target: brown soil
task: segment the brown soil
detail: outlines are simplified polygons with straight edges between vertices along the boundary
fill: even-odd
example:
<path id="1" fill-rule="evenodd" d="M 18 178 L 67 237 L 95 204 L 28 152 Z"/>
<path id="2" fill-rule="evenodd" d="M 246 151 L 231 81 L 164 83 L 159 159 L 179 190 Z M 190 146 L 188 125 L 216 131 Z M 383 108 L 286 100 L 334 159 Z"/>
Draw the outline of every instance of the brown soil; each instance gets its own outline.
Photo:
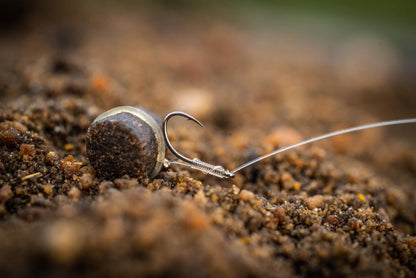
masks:
<path id="1" fill-rule="evenodd" d="M 107 180 L 97 174 L 87 159 L 85 141 L 86 131 L 95 117 L 107 109 L 121 105 L 140 105 L 161 116 L 173 110 L 184 110 L 204 122 L 204 130 L 184 120 L 173 120 L 169 130 L 175 147 L 187 155 L 233 169 L 249 159 L 291 143 L 340 128 L 383 120 L 415 116 L 415 83 L 401 75 L 378 75 L 384 78 L 370 80 L 365 76 L 331 66 L 320 55 L 325 44 L 308 36 L 292 35 L 288 30 L 277 33 L 240 19 L 198 10 L 147 7 L 138 9 L 93 6 L 74 9 L 49 8 L 26 14 L 8 25 L 0 40 L 0 276 L 92 277 L 169 276 L 212 277 L 361 277 L 413 277 L 416 270 L 416 133 L 413 125 L 373 130 L 339 137 L 282 154 L 242 170 L 233 180 L 220 180 L 189 169 L 175 166 L 164 170 L 153 180 L 124 178 Z M 332 57 L 339 60 L 347 54 L 333 50 Z"/>

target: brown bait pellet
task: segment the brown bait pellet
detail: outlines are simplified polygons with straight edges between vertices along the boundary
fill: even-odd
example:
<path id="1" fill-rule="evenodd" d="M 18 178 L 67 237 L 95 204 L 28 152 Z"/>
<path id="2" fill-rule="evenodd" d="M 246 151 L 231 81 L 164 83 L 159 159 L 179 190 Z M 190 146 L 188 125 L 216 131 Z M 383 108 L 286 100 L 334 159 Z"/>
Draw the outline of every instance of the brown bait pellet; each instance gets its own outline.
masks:
<path id="1" fill-rule="evenodd" d="M 165 143 L 159 121 L 155 115 L 148 111 L 140 107 L 122 106 L 107 111 L 97 117 L 88 129 L 86 139 L 87 155 L 91 164 L 96 171 L 98 177 L 112 180 L 127 175 L 131 177 L 147 177 L 151 179 L 155 177 L 161 170 L 165 156 Z"/>

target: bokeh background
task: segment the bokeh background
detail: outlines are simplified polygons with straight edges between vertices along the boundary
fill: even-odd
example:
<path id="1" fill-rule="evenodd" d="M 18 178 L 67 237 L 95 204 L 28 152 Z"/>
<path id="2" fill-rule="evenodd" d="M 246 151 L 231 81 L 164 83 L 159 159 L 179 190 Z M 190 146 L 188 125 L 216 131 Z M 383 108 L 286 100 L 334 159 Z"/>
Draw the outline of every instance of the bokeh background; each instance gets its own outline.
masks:
<path id="1" fill-rule="evenodd" d="M 26 275 L 30 273 L 54 275 L 115 276 L 155 275 L 212 276 L 272 276 L 277 268 L 286 276 L 349 276 L 362 275 L 385 276 L 414 275 L 416 256 L 415 232 L 416 216 L 416 127 L 411 125 L 375 129 L 333 138 L 261 163 L 243 171 L 230 183 L 179 167 L 164 171 L 154 180 L 141 183 L 136 180 L 104 181 L 96 176 L 86 157 L 85 133 L 92 120 L 101 112 L 118 105 L 141 105 L 161 117 L 171 111 L 181 110 L 193 115 L 205 124 L 205 130 L 179 119 L 172 120 L 170 135 L 177 149 L 185 154 L 233 169 L 251 158 L 292 143 L 338 129 L 379 121 L 416 117 L 416 5 L 411 1 L 312 1 L 144 1 L 100 1 L 2 0 L 0 4 L 0 148 L 0 264 L 7 274 Z M 275 228 L 264 228 L 261 224 L 268 202 L 278 207 Z M 313 225 L 314 209 L 321 206 L 320 213 L 331 207 L 339 214 L 331 218 L 320 215 L 319 225 Z M 28 146 L 19 149 L 7 136 L 21 134 Z M 56 164 L 46 164 L 43 157 L 52 152 Z M 22 181 L 21 176 L 40 173 L 39 179 Z M 11 251 L 20 255 L 9 258 Z M 242 189 L 246 193 L 234 197 Z"/>
<path id="2" fill-rule="evenodd" d="M 129 94 L 129 103 L 146 103 L 145 94 L 155 91 L 159 97 L 164 99 L 160 107 L 152 108 L 162 113 L 177 106 L 181 99 L 164 96 L 196 88 L 208 91 L 208 94 L 218 94 L 213 101 L 220 104 L 232 94 L 244 99 L 248 96 L 266 99 L 262 95 L 268 90 L 281 98 L 281 102 L 272 105 L 293 105 L 301 109 L 317 107 L 315 102 L 307 103 L 322 91 L 349 107 L 375 115 L 383 115 L 386 119 L 411 115 L 414 106 L 415 46 L 415 8 L 412 1 L 401 1 L 395 4 L 372 1 L 354 1 L 347 4 L 329 1 L 286 3 L 282 1 L 125 1 L 65 1 L 58 3 L 46 0 L 20 1 L 2 1 L 1 15 L 2 41 L 2 66 L 8 70 L 23 63 L 27 65 L 54 57 L 63 57 L 80 61 L 88 61 L 88 70 L 93 74 L 105 74 L 114 79 L 114 93 Z M 303 104 L 289 104 L 297 101 L 297 93 L 306 98 Z M 247 76 L 258 79 L 260 85 L 248 84 Z M 165 72 L 174 84 L 159 81 Z M 296 90 L 302 84 L 316 87 L 305 90 Z M 302 74 L 315 78 L 314 82 L 302 79 Z M 226 90 L 231 83 L 236 84 L 240 89 Z M 223 71 L 230 71 L 230 77 L 224 76 Z M 269 88 L 278 85 L 290 88 Z M 139 79 L 145 79 L 147 84 L 142 84 Z M 271 114 L 270 119 L 277 119 Z M 118 102 L 126 102 L 124 98 Z"/>
<path id="3" fill-rule="evenodd" d="M 141 105 L 161 116 L 172 110 L 183 110 L 194 115 L 207 124 L 218 127 L 223 134 L 244 134 L 246 144 L 259 147 L 263 145 L 257 135 L 267 136 L 281 125 L 293 129 L 305 138 L 338 128 L 366 123 L 414 116 L 416 76 L 415 49 L 415 8 L 411 0 L 397 3 L 379 3 L 375 1 L 336 3 L 329 1 L 288 3 L 279 1 L 67 1 L 61 2 L 38 0 L 34 1 L 2 1 L 1 16 L 2 39 L 0 55 L 2 74 L 3 97 L 18 98 L 22 95 L 31 96 L 47 91 L 72 90 L 82 86 L 92 88 L 89 94 L 77 95 L 93 102 L 100 112 L 118 105 Z M 385 133 L 382 144 L 354 144 L 360 137 L 343 137 L 342 152 L 364 156 L 371 151 L 370 158 L 380 154 L 394 156 L 390 150 L 392 142 L 384 141 L 390 135 L 402 142 L 413 143 L 415 134 L 414 127 L 382 129 L 374 133 Z M 27 80 L 28 92 L 12 88 L 16 73 Z M 41 77 L 47 80 L 46 84 L 40 84 Z M 191 129 L 198 134 L 200 129 Z"/>

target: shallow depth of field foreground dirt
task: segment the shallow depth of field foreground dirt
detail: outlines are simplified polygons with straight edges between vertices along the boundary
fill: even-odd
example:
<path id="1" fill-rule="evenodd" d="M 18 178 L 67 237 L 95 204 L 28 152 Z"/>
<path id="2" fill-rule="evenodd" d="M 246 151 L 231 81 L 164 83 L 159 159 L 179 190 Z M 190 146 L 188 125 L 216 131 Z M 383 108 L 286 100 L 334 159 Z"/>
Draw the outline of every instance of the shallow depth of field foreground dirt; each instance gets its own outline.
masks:
<path id="1" fill-rule="evenodd" d="M 46 1 L 35 1 L 29 7 L 21 3 L 14 16 L 1 22 L 0 59 L 0 277 L 138 277 L 145 276 L 214 277 L 414 277 L 416 269 L 416 125 L 375 129 L 338 137 L 281 154 L 238 172 L 234 179 L 222 180 L 182 167 L 166 168 L 152 180 L 125 177 L 106 181 L 96 175 L 86 156 L 85 137 L 87 128 L 98 114 L 118 105 L 141 105 L 162 118 L 171 110 L 187 111 L 204 123 L 205 130 L 184 119 L 173 119 L 169 127 L 172 143 L 184 154 L 232 169 L 255 157 L 292 143 L 338 129 L 374 122 L 416 116 L 415 58 L 389 38 L 353 24 L 339 35 L 335 23 L 325 20 L 323 26 L 292 18 L 255 15 L 243 16 L 247 11 L 230 15 L 227 9 L 173 6 L 168 4 L 138 7 L 131 3 L 118 3 L 52 6 Z"/>

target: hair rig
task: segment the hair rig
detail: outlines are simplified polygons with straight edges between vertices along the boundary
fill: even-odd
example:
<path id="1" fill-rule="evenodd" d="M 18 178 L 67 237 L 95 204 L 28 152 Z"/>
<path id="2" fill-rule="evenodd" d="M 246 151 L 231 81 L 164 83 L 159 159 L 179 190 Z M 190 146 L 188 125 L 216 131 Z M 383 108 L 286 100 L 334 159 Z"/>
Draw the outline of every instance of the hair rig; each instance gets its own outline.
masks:
<path id="1" fill-rule="evenodd" d="M 168 167 L 172 164 L 186 166 L 220 178 L 233 178 L 238 171 L 262 160 L 282 152 L 323 139 L 346 133 L 378 127 L 405 124 L 416 123 L 416 118 L 404 119 L 381 122 L 346 129 L 326 134 L 279 149 L 252 160 L 230 171 L 219 165 L 213 165 L 202 161 L 197 158 L 191 159 L 179 153 L 173 146 L 168 137 L 167 127 L 169 119 L 175 116 L 185 117 L 203 127 L 197 119 L 186 113 L 177 111 L 167 114 L 162 124 L 153 113 L 141 107 L 135 106 L 120 106 L 103 113 L 96 118 L 88 129 L 86 140 L 87 153 L 89 160 L 99 176 L 106 178 L 113 179 L 127 175 L 131 177 L 148 177 L 152 179 L 161 171 L 162 167 Z M 165 157 L 166 146 L 179 160 L 169 161 Z"/>

